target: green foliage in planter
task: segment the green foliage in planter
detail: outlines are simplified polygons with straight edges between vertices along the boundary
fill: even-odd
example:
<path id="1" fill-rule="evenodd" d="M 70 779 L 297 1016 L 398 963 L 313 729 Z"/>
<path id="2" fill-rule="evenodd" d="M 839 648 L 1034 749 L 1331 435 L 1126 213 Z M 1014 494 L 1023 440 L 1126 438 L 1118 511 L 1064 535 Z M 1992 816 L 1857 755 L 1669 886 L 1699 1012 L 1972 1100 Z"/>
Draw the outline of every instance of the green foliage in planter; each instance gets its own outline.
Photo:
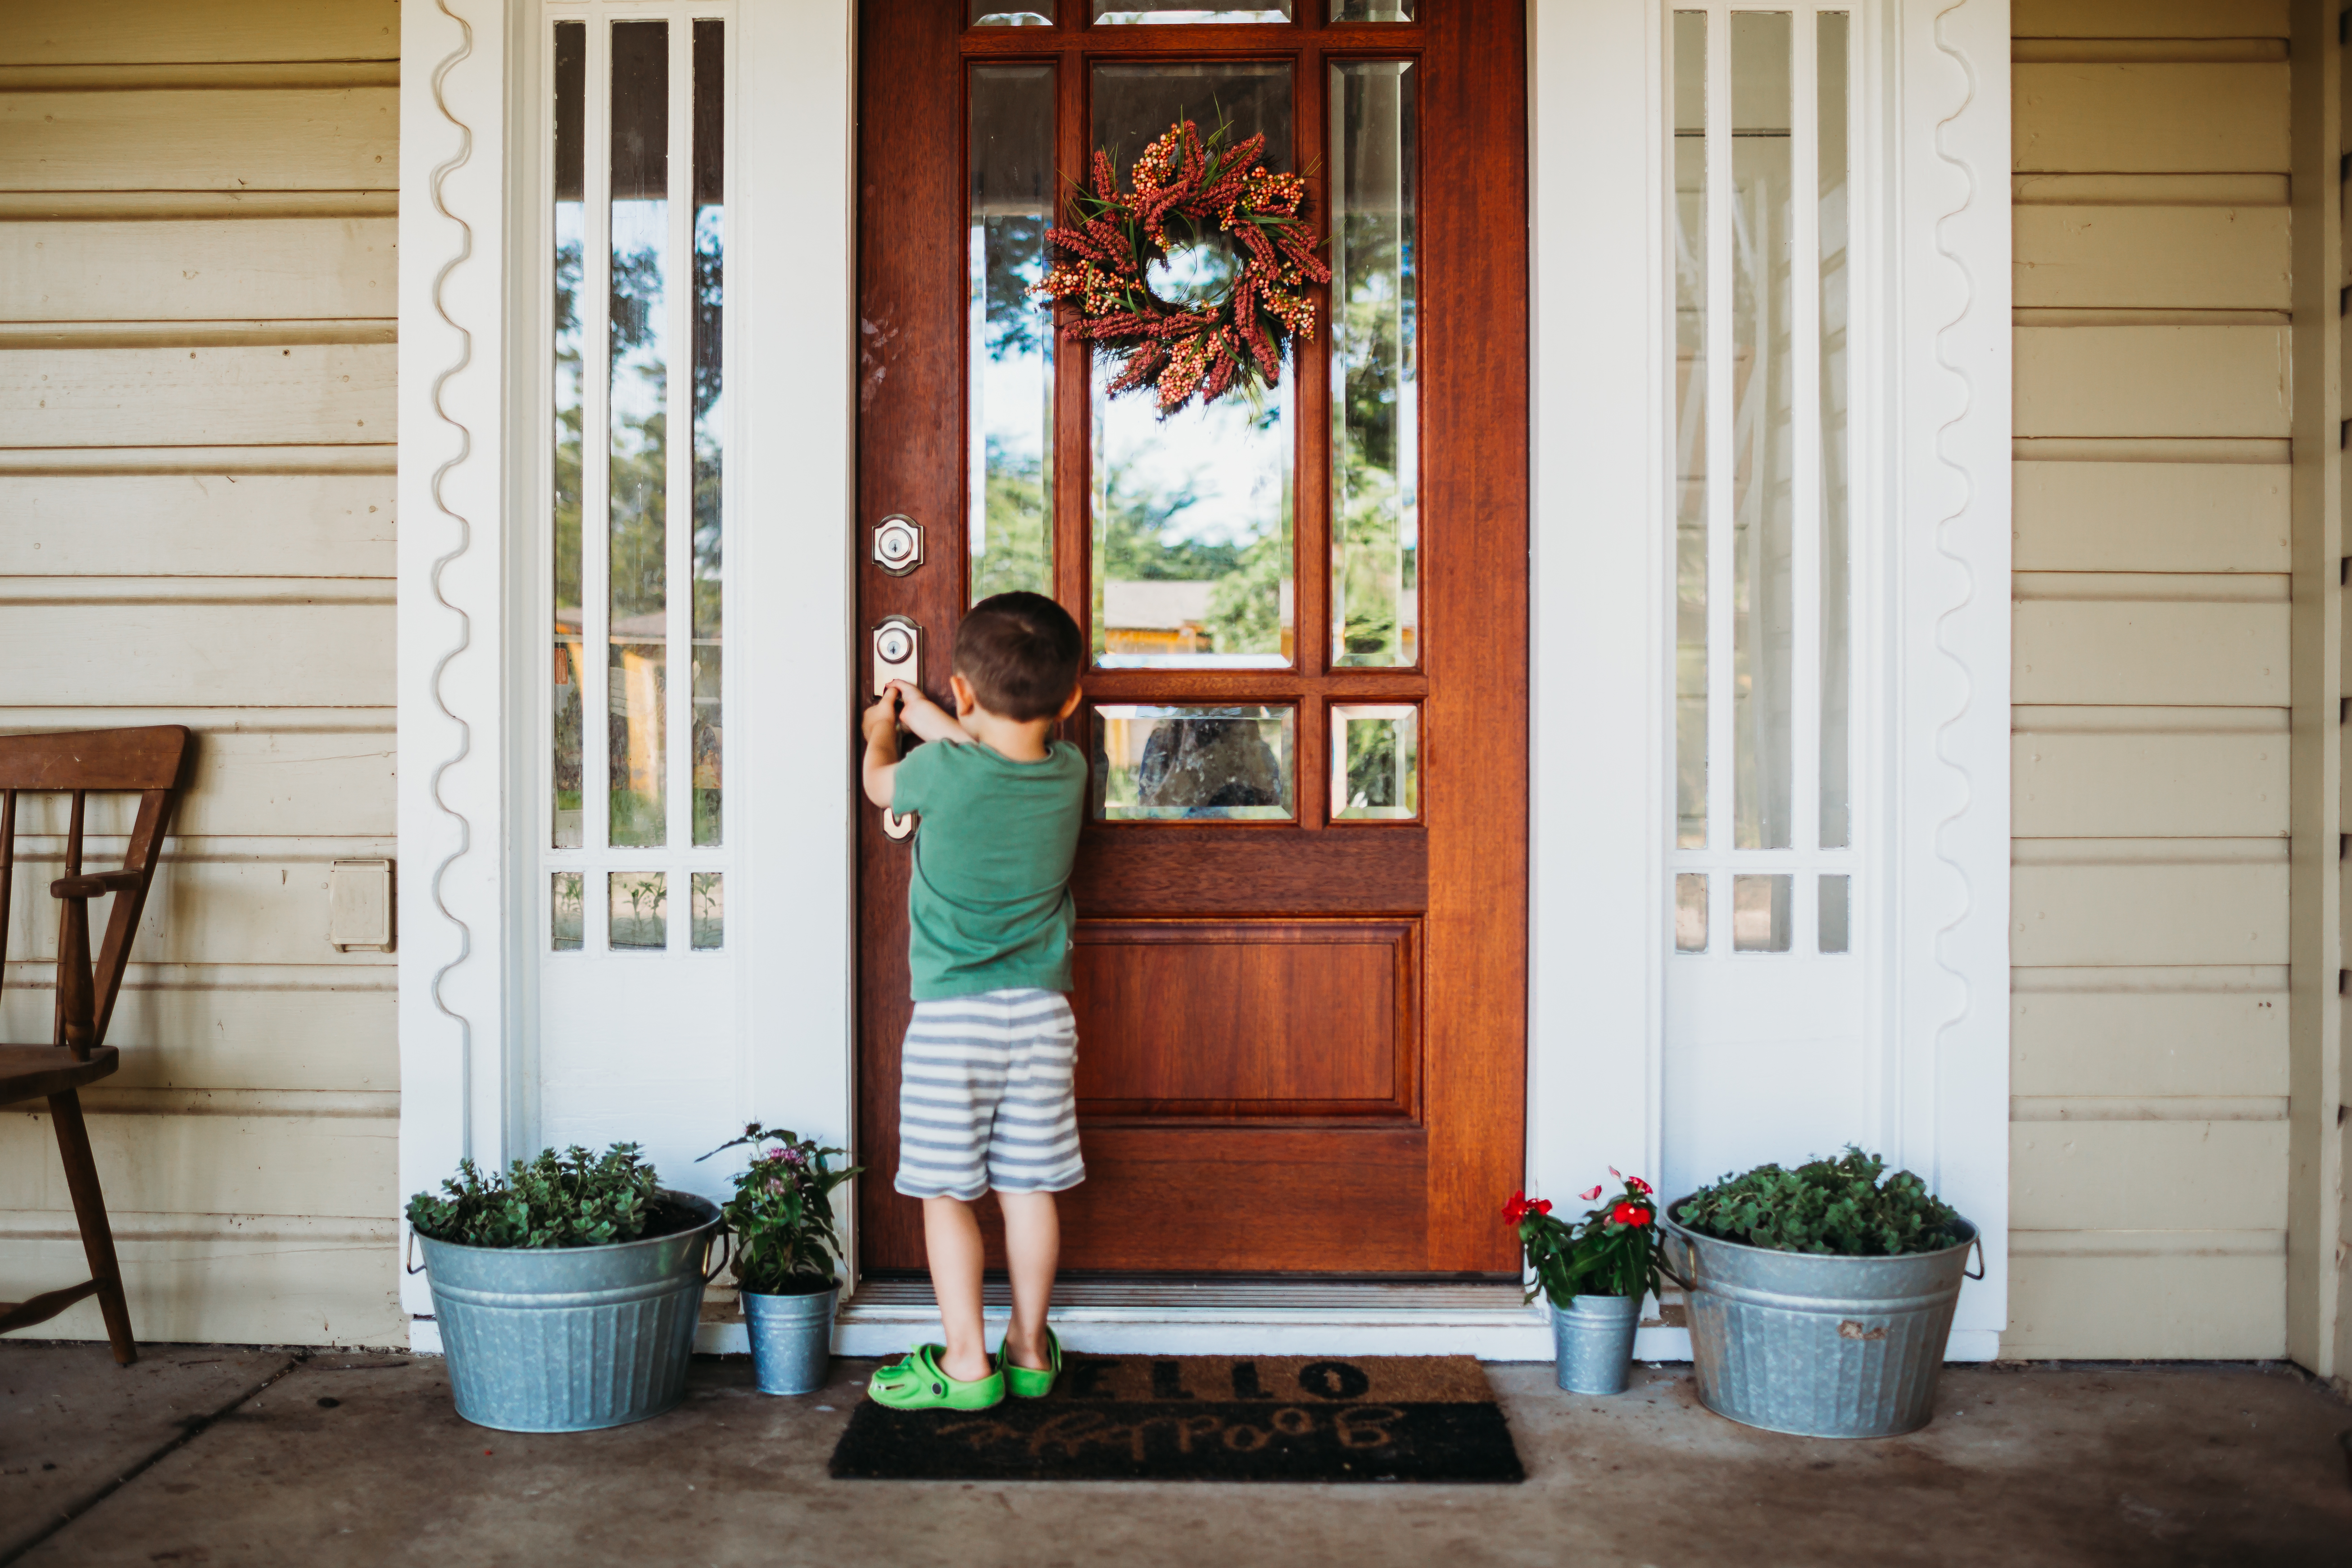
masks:
<path id="1" fill-rule="evenodd" d="M 1896 1256 L 1941 1250 L 1960 1241 L 1960 1215 L 1929 1193 L 1923 1180 L 1905 1170 L 1885 1177 L 1884 1159 L 1850 1145 L 1839 1159 L 1815 1159 L 1791 1170 L 1769 1163 L 1700 1189 L 1675 1208 L 1673 1218 L 1700 1235 L 1772 1250 L 1855 1257 Z"/>
<path id="2" fill-rule="evenodd" d="M 458 1177 L 443 1182 L 443 1196 L 421 1192 L 411 1198 L 407 1215 L 415 1231 L 431 1239 L 484 1247 L 547 1248 L 612 1245 L 637 1240 L 647 1230 L 658 1183 L 655 1169 L 640 1158 L 640 1145 L 616 1142 L 601 1157 L 576 1144 L 561 1156 L 550 1148 L 530 1162 L 514 1161 L 506 1178 L 484 1175 L 470 1159 L 460 1162 Z"/>
<path id="3" fill-rule="evenodd" d="M 704 1161 L 724 1151 L 748 1144 L 759 1146 L 751 1163 L 736 1178 L 736 1194 L 721 1209 L 734 1240 L 733 1277 L 741 1291 L 764 1295 L 814 1294 L 835 1285 L 834 1258 L 840 1251 L 832 1205 L 832 1192 L 864 1168 L 831 1169 L 829 1160 L 845 1152 L 801 1138 L 790 1130 L 771 1129 L 755 1122 L 747 1125 L 743 1135 L 701 1157 Z"/>

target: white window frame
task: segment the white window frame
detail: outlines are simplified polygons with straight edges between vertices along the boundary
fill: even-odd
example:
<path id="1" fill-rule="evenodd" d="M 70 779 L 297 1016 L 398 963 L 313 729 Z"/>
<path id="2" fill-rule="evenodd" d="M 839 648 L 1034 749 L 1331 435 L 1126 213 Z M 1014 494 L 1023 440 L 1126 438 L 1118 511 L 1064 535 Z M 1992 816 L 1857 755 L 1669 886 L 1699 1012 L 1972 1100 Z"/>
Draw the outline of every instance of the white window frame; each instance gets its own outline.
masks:
<path id="1" fill-rule="evenodd" d="M 1854 435 L 1856 849 L 1880 895 L 1856 907 L 1856 962 L 1872 965 L 1864 1121 L 1851 1134 L 1921 1173 L 1983 1229 L 1990 1274 L 1964 1294 L 1949 1354 L 1989 1359 L 2006 1323 L 2010 447 L 2009 14 L 1996 0 L 1853 0 L 1853 49 L 1861 129 L 1851 154 L 1876 198 L 1857 203 L 1853 236 L 1878 263 L 1853 279 L 1856 313 L 1881 335 L 1872 364 L 1854 363 L 1853 407 L 1879 423 Z M 1667 28 L 1672 0 L 1536 0 L 1532 14 L 1536 303 L 1531 1019 L 1529 1189 L 1559 1197 L 1600 1180 L 1604 1164 L 1643 1173 L 1705 1164 L 1706 1152 L 1669 1152 L 1664 1069 L 1673 938 L 1672 510 L 1672 105 Z M 1638 1355 L 1687 1356 L 1685 1330 L 1644 1329 Z M 1642 242 L 1596 246 L 1594 235 L 1621 233 Z"/>
<path id="2" fill-rule="evenodd" d="M 546 942 L 548 567 L 544 449 L 548 426 L 546 17 L 576 9 L 543 0 L 442 0 L 404 6 L 402 47 L 398 651 L 402 1115 L 399 1194 L 432 1188 L 465 1156 L 489 1166 L 538 1147 L 540 974 Z M 805 374 L 735 378 L 728 392 L 734 437 L 729 451 L 728 949 L 760 960 L 732 964 L 734 1018 L 724 1037 L 660 1047 L 716 1057 L 733 1086 L 732 1110 L 845 1144 L 851 1122 L 852 805 L 845 783 L 853 723 L 852 607 L 854 10 L 846 0 L 736 0 L 730 25 L 734 81 L 761 86 L 730 92 L 730 186 L 749 160 L 766 166 L 760 204 L 730 201 L 728 363 L 793 363 Z M 401 1280 L 419 1349 L 438 1346 L 423 1276 Z M 709 1188 L 718 1169 L 664 1157 L 665 1180 Z M 613 955 L 616 961 L 685 963 L 716 954 Z"/>

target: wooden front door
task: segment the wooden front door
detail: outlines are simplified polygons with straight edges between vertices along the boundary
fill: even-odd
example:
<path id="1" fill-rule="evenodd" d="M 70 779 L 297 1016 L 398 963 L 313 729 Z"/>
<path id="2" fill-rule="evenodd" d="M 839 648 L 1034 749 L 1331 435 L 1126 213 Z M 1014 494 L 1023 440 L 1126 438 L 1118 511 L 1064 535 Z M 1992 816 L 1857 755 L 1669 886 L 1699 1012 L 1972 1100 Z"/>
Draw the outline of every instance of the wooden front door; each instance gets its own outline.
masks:
<path id="1" fill-rule="evenodd" d="M 966 605 L 1006 587 L 1051 592 L 1081 621 L 1095 654 L 1066 737 L 1092 757 L 1091 806 L 1076 871 L 1080 1118 L 1088 1180 L 1063 1200 L 1068 1270 L 1431 1275 L 1516 1274 L 1516 1242 L 1497 1215 L 1522 1172 L 1527 931 L 1528 300 L 1524 8 L 1513 0 L 1297 0 L 1207 15 L 1138 0 L 870 0 L 861 8 L 858 178 L 860 625 L 903 616 L 919 626 L 920 684 L 945 698 L 948 650 Z M 1046 267 L 1044 231 L 1099 146 L 1120 171 L 1178 118 L 1265 139 L 1268 163 L 1307 176 L 1335 280 L 1317 292 L 1318 330 L 1270 393 L 1157 417 L 1148 395 L 1105 398 L 1105 376 L 1027 290 Z M 906 910 L 910 847 L 859 807 L 861 1262 L 869 1273 L 922 1268 L 919 1205 L 894 1194 L 898 1046 L 908 1017 Z M 1213 243 L 1187 250 L 1151 279 L 1165 299 L 1214 299 L 1231 269 Z M 921 526 L 920 564 L 882 561 L 871 542 L 893 516 Z"/>

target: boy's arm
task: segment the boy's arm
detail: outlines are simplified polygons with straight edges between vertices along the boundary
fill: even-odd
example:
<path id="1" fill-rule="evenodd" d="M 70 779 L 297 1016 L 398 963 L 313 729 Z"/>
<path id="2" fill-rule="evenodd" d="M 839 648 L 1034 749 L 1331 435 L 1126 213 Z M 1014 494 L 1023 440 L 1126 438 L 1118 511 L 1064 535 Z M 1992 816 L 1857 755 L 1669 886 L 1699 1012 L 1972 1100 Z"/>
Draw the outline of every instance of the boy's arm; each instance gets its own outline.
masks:
<path id="1" fill-rule="evenodd" d="M 953 716 L 912 685 L 905 682 L 891 682 L 889 689 L 902 698 L 904 705 L 900 719 L 908 731 L 925 742 L 948 741 L 957 742 L 970 742 L 971 737 Z"/>
<path id="2" fill-rule="evenodd" d="M 869 802 L 888 810 L 894 803 L 896 776 L 899 760 L 897 735 L 900 688 L 895 683 L 862 715 L 861 723 L 866 743 L 861 771 L 862 786 Z"/>

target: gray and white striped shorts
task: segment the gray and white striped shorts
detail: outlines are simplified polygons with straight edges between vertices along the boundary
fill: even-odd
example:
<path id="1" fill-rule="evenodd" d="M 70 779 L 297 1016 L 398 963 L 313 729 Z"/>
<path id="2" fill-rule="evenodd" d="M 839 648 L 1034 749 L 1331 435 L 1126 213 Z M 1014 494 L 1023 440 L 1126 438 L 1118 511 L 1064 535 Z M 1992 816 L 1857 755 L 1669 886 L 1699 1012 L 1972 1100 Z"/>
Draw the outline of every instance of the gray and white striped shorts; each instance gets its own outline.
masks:
<path id="1" fill-rule="evenodd" d="M 913 1197 L 950 1196 L 971 1202 L 992 1188 L 1001 1192 L 1059 1192 L 1085 1179 L 1075 1114 L 1074 1075 L 1077 1043 L 1075 1017 L 1065 995 L 1034 987 L 917 1002 L 902 1050 L 898 1193 Z"/>

